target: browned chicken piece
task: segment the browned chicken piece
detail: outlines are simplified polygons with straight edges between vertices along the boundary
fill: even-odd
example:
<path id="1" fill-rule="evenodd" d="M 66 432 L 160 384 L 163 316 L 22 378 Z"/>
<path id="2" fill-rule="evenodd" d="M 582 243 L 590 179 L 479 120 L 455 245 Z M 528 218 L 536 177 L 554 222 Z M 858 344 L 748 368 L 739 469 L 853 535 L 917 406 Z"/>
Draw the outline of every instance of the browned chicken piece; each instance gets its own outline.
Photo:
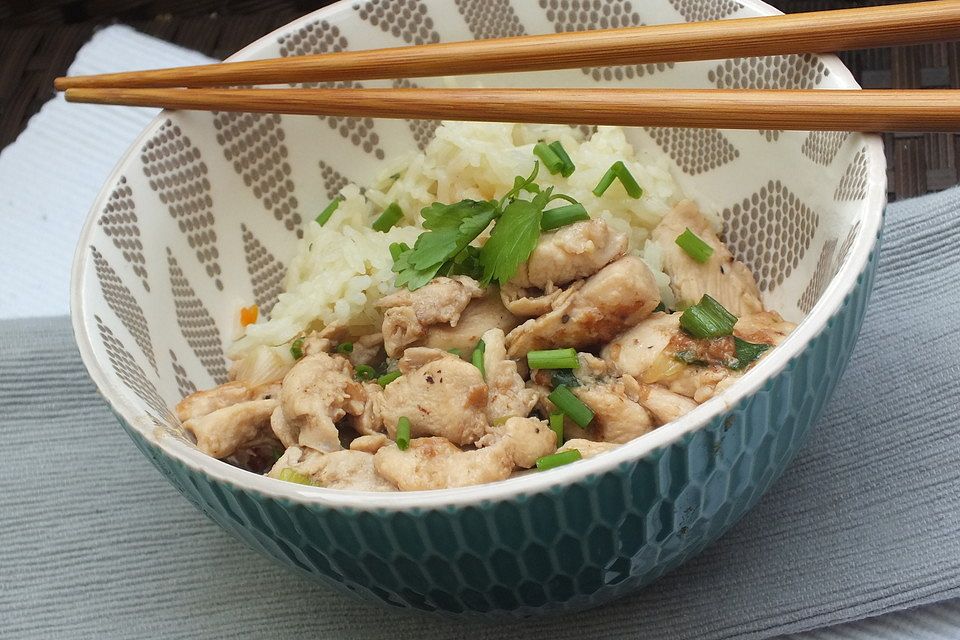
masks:
<path id="1" fill-rule="evenodd" d="M 779 345 L 787 335 L 796 328 L 796 324 L 785 320 L 776 311 L 765 311 L 739 318 L 734 328 L 734 335 L 749 342 L 775 345 Z"/>
<path id="2" fill-rule="evenodd" d="M 361 365 L 375 365 L 382 361 L 383 337 L 380 332 L 361 335 L 354 335 L 348 325 L 342 322 L 335 322 L 316 332 L 311 333 L 306 336 L 302 347 L 304 354 L 309 355 L 323 352 L 332 354 L 340 344 L 347 343 L 352 344 L 352 351 L 344 354 L 354 366 Z"/>
<path id="3" fill-rule="evenodd" d="M 376 434 L 363 435 L 354 439 L 349 445 L 349 449 L 355 451 L 361 451 L 372 454 L 384 446 L 388 445 L 391 441 L 381 432 Z"/>
<path id="4" fill-rule="evenodd" d="M 280 398 L 288 437 L 295 436 L 296 442 L 290 442 L 278 434 L 285 446 L 297 444 L 326 452 L 340 449 L 339 433 L 335 423 L 348 414 L 354 416 L 361 415 L 364 410 L 366 395 L 362 385 L 354 380 L 352 367 L 345 358 L 324 353 L 306 355 L 298 361 L 283 380 Z"/>
<path id="5" fill-rule="evenodd" d="M 374 458 L 372 454 L 360 451 L 344 450 L 325 453 L 306 448 L 291 446 L 275 464 L 267 475 L 274 478 L 280 478 L 283 469 L 291 469 L 308 477 L 313 485 L 321 487 L 362 491 L 396 491 L 396 487 L 379 476 L 374 469 Z"/>
<path id="6" fill-rule="evenodd" d="M 375 467 L 378 473 L 403 491 L 440 489 L 473 485 L 507 479 L 516 468 L 529 468 L 535 465 L 537 458 L 552 453 L 556 447 L 556 437 L 545 422 L 532 418 L 511 418 L 503 425 L 494 427 L 478 444 L 480 448 L 464 451 L 443 437 L 414 438 L 406 451 L 401 451 L 394 443 L 379 449 L 374 457 Z"/>
<path id="7" fill-rule="evenodd" d="M 520 266 L 510 282 L 518 287 L 527 288 L 546 289 L 551 286 L 561 286 L 597 273 L 603 267 L 624 255 L 628 246 L 627 235 L 610 227 L 600 218 L 571 224 L 542 235 L 528 260 Z"/>
<path id="8" fill-rule="evenodd" d="M 593 441 L 579 438 L 568 440 L 556 451 L 559 453 L 575 449 L 579 451 L 582 459 L 590 458 L 610 450 L 615 449 L 618 445 L 614 443 Z"/>
<path id="9" fill-rule="evenodd" d="M 577 437 L 583 437 L 591 440 L 615 443 L 625 443 L 652 430 L 655 425 L 649 413 L 639 404 L 640 392 L 639 385 L 633 377 L 625 375 L 605 383 L 575 387 L 571 391 L 596 414 L 593 420 L 585 429 L 581 429 L 571 421 L 566 420 L 565 432 Z"/>
<path id="10" fill-rule="evenodd" d="M 679 203 L 659 224 L 652 233 L 652 240 L 659 244 L 663 253 L 663 271 L 672 278 L 670 285 L 681 307 L 698 303 L 704 294 L 708 294 L 722 304 L 728 311 L 737 316 L 760 312 L 763 308 L 754 276 L 742 262 L 735 260 L 728 248 L 720 239 L 711 224 L 699 211 L 695 203 L 688 200 Z M 705 263 L 697 263 L 674 241 L 688 228 L 714 249 L 713 254 Z"/>
<path id="11" fill-rule="evenodd" d="M 526 388 L 523 378 L 519 375 L 516 362 L 507 358 L 504 343 L 504 332 L 499 329 L 491 329 L 483 334 L 482 339 L 485 346 L 483 363 L 488 390 L 487 419 L 492 424 L 497 424 L 509 417 L 526 417 L 537 403 L 538 397 L 536 391 Z"/>
<path id="12" fill-rule="evenodd" d="M 383 388 L 376 382 L 367 382 L 362 384 L 364 392 L 364 405 L 362 411 L 357 415 L 349 415 L 349 423 L 357 433 L 364 435 L 382 433 L 383 427 L 382 405 L 383 401 Z"/>
<path id="13" fill-rule="evenodd" d="M 264 433 L 269 434 L 271 414 L 277 406 L 278 400 L 274 398 L 265 400 L 249 400 L 218 409 L 199 417 L 189 419 L 183 423 L 183 427 L 195 436 L 199 449 L 216 458 L 227 458 L 245 446 L 262 439 Z"/>
<path id="14" fill-rule="evenodd" d="M 205 416 L 217 410 L 251 399 L 251 390 L 242 383 L 233 381 L 223 384 L 212 389 L 198 391 L 185 397 L 176 405 L 175 410 L 177 416 L 182 423 L 190 419 Z"/>
<path id="15" fill-rule="evenodd" d="M 571 285 L 557 301 L 553 310 L 545 315 L 527 321 L 509 333 L 506 339 L 509 357 L 519 359 L 532 350 L 571 347 L 579 349 L 607 342 L 627 328 L 633 326 L 648 316 L 660 302 L 659 289 L 650 270 L 639 257 L 625 256 L 605 267 L 586 280 Z"/>
<path id="16" fill-rule="evenodd" d="M 471 364 L 448 352 L 420 347 L 412 347 L 407 349 L 397 364 L 402 376 L 384 388 L 381 412 L 389 437 L 394 440 L 399 417 L 406 417 L 411 422 L 411 437 L 440 436 L 458 445 L 472 444 L 484 434 L 487 425 L 486 410 L 488 398 L 487 387 L 479 370 Z"/>
<path id="17" fill-rule="evenodd" d="M 639 403 L 648 410 L 658 425 L 662 425 L 677 419 L 695 408 L 698 404 L 686 396 L 675 393 L 659 385 L 640 385 L 639 394 Z"/>
<path id="18" fill-rule="evenodd" d="M 464 354 L 469 356 L 483 333 L 491 328 L 498 328 L 507 333 L 519 324 L 520 320 L 507 310 L 501 302 L 496 287 L 489 287 L 482 297 L 473 299 L 462 312 L 456 326 L 441 324 L 431 326 L 425 335 L 411 345 L 444 350 L 458 349 Z"/>
<path id="19" fill-rule="evenodd" d="M 642 376 L 650 367 L 680 329 L 679 321 L 681 312 L 671 314 L 657 312 L 609 342 L 601 351 L 601 357 L 614 365 L 622 372 L 636 377 Z"/>
<path id="20" fill-rule="evenodd" d="M 451 278 L 443 277 L 436 278 L 423 287 L 414 291 L 402 289 L 379 300 L 375 305 L 385 311 L 382 328 L 386 352 L 389 357 L 398 357 L 406 346 L 413 344 L 425 336 L 437 325 L 456 327 L 464 310 L 472 299 L 483 296 L 484 291 L 475 280 L 466 276 L 456 276 Z"/>
<path id="21" fill-rule="evenodd" d="M 565 290 L 558 287 L 552 286 L 545 289 L 533 289 L 520 287 L 509 282 L 501 286 L 500 295 L 503 305 L 515 316 L 525 318 L 533 318 L 548 313 L 554 306 Z"/>

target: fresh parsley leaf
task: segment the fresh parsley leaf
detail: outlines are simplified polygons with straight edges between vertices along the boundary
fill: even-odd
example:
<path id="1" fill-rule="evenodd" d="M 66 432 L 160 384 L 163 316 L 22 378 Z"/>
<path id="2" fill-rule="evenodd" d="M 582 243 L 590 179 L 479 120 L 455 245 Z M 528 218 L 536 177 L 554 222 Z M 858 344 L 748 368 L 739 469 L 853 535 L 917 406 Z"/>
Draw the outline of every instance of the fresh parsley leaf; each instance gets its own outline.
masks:
<path id="1" fill-rule="evenodd" d="M 480 251 L 480 263 L 483 268 L 482 283 L 487 284 L 494 280 L 503 283 L 508 281 L 516 272 L 520 264 L 526 261 L 536 246 L 540 235 L 540 226 L 543 210 L 550 198 L 553 189 L 547 189 L 536 196 L 532 201 L 512 200 L 505 208 L 494 227 L 490 237 Z"/>
<path id="2" fill-rule="evenodd" d="M 409 248 L 405 248 L 399 255 L 395 255 L 392 270 L 397 274 L 395 283 L 398 288 L 405 287 L 412 291 L 421 287 L 428 283 L 435 276 L 441 265 L 439 264 L 423 270 L 419 270 L 409 263 L 413 250 Z M 391 250 L 396 245 L 392 245 Z"/>
<path id="3" fill-rule="evenodd" d="M 480 249 L 469 244 L 465 249 L 458 254 L 452 259 L 446 262 L 440 270 L 439 274 L 448 276 L 465 275 L 477 280 L 482 279 L 482 267 L 479 261 Z"/>
<path id="4" fill-rule="evenodd" d="M 419 270 L 426 269 L 435 265 L 439 268 L 442 263 L 458 254 L 462 250 L 485 229 L 498 213 L 495 202 L 464 200 L 448 206 L 437 202 L 423 209 L 421 213 L 424 219 L 424 226 L 428 231 L 420 235 L 415 244 L 409 261 L 412 266 Z"/>

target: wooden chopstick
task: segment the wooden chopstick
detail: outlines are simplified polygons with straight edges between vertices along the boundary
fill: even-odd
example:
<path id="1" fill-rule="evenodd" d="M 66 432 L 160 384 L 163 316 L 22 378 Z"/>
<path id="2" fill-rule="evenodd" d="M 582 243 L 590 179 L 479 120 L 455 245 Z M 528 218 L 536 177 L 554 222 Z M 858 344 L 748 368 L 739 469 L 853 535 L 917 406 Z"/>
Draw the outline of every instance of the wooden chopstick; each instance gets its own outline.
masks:
<path id="1" fill-rule="evenodd" d="M 960 131 L 960 90 L 748 90 L 560 88 L 550 89 L 169 89 L 79 88 L 66 91 L 67 101 L 232 112 L 265 112 L 289 114 L 579 124 L 747 129 L 892 131 Z"/>
<path id="2" fill-rule="evenodd" d="M 413 46 L 134 72 L 56 78 L 56 89 L 87 87 L 193 87 L 223 85 L 245 85 L 394 78 L 523 71 L 614 65 L 702 60 L 795 53 L 815 53 L 956 39 L 960 33 L 960 0 L 935 0 L 921 3 L 681 24 L 674 24 Z"/>

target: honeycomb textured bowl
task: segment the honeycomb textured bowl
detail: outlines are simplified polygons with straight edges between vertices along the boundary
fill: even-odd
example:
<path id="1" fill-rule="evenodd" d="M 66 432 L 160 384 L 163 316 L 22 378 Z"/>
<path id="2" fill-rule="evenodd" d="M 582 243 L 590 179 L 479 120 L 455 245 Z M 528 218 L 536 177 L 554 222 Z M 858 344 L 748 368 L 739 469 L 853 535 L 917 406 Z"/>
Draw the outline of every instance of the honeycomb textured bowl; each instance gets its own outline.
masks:
<path id="1" fill-rule="evenodd" d="M 471 488 L 401 494 L 375 494 L 304 487 L 251 474 L 200 454 L 168 409 L 183 395 L 226 380 L 225 345 L 231 340 L 237 303 L 254 301 L 269 312 L 302 228 L 348 180 L 362 184 L 374 176 L 388 157 L 428 144 L 437 122 L 165 111 L 148 127 L 116 168 L 89 215 L 74 261 L 72 318 L 81 354 L 94 381 L 137 446 L 201 511 L 259 551 L 326 584 L 396 607 L 460 614 L 526 614 L 593 606 L 649 583 L 699 552 L 745 514 L 793 458 L 834 390 L 855 342 L 872 285 L 885 200 L 885 163 L 878 139 L 854 133 L 634 129 L 627 134 L 638 151 L 659 154 L 687 194 L 722 213 L 727 241 L 756 274 L 766 302 L 800 324 L 797 330 L 730 389 L 678 420 L 609 453 L 554 470 Z M 236 54 L 237 60 L 487 37 L 772 14 L 776 11 L 755 0 L 373 0 L 333 5 L 290 24 Z M 805 55 L 677 64 L 641 65 L 483 77 L 484 85 L 854 88 L 853 78 L 834 57 Z M 439 79 L 364 82 L 368 86 L 438 85 Z"/>

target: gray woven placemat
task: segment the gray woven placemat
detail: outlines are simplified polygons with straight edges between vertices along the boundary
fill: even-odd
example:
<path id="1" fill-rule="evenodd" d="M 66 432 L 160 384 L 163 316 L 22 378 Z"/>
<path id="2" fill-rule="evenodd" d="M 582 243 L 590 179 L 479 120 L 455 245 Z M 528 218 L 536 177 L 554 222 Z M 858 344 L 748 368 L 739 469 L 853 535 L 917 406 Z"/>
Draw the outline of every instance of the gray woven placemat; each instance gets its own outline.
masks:
<path id="1" fill-rule="evenodd" d="M 955 402 L 960 369 L 960 343 L 954 337 L 960 312 L 960 189 L 891 206 L 876 289 L 856 352 L 833 400 L 802 454 L 754 511 L 707 552 L 637 595 L 587 613 L 509 625 L 436 621 L 349 600 L 282 570 L 241 545 L 199 514 L 136 452 L 84 374 L 65 318 L 0 322 L 0 634 L 18 638 L 381 638 L 393 640 L 487 639 L 534 636 L 562 640 L 589 638 L 764 638 L 871 616 L 960 596 L 960 464 L 960 411 Z"/>

